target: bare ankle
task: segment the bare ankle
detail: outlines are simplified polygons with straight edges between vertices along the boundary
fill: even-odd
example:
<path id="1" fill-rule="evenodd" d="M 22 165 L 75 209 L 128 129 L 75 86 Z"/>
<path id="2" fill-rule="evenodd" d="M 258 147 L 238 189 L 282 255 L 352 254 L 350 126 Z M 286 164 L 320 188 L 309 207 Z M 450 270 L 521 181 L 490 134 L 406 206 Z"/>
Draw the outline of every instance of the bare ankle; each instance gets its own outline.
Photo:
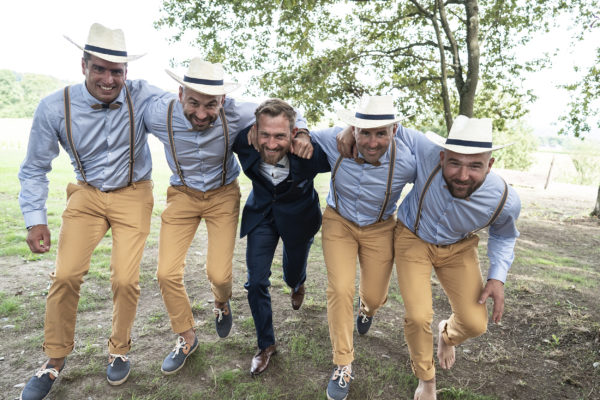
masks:
<path id="1" fill-rule="evenodd" d="M 49 359 L 46 364 L 46 366 L 50 365 L 57 370 L 63 367 L 65 359 L 65 357 L 61 357 L 63 358 L 49 358 Z"/>
<path id="2" fill-rule="evenodd" d="M 179 334 L 179 335 L 183 337 L 187 343 L 193 344 L 194 341 L 196 336 L 193 328 L 191 328 L 187 330 Z"/>

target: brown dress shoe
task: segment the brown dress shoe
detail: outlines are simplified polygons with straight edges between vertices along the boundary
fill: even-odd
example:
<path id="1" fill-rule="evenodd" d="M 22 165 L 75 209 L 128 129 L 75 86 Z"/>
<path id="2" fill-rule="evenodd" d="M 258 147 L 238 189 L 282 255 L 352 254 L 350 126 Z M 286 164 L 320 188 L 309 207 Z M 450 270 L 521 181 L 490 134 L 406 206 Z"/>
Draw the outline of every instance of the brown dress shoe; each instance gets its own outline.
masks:
<path id="1" fill-rule="evenodd" d="M 271 356 L 276 353 L 276 345 L 274 344 L 264 349 L 260 349 L 254 356 L 251 363 L 251 369 L 250 371 L 252 375 L 257 375 L 263 372 L 267 367 L 269 363 Z"/>
<path id="2" fill-rule="evenodd" d="M 298 310 L 301 306 L 302 305 L 305 293 L 305 287 L 303 283 L 298 289 L 298 291 L 294 292 L 292 290 L 291 297 L 291 301 L 292 307 L 294 310 Z"/>

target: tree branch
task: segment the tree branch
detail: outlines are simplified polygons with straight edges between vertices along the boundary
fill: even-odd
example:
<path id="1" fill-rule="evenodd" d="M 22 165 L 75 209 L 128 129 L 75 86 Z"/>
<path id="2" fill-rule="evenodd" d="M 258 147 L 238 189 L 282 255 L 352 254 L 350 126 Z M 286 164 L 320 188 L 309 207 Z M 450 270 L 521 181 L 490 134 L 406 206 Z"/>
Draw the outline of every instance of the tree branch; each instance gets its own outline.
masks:
<path id="1" fill-rule="evenodd" d="M 413 5 L 418 9 L 420 13 L 428 18 L 431 18 L 433 14 L 429 13 L 417 0 L 410 0 Z"/>
<path id="2" fill-rule="evenodd" d="M 406 46 L 396 48 L 388 51 L 390 53 L 395 53 L 410 49 L 416 47 L 423 47 L 427 46 L 431 47 L 438 48 L 438 44 L 434 41 L 428 40 L 429 41 L 422 42 L 412 43 Z M 451 50 L 451 48 L 449 47 L 445 47 L 446 50 Z"/>
<path id="3" fill-rule="evenodd" d="M 448 132 L 449 132 L 453 122 L 453 118 L 452 116 L 448 89 L 447 76 L 447 68 L 444 47 L 439 25 L 435 13 L 431 15 L 430 19 L 434 28 L 438 45 L 440 56 L 440 67 L 441 77 L 440 81 L 441 85 L 441 93 L 443 104 L 445 124 Z M 436 9 L 437 7 L 437 1 L 436 3 Z"/>
<path id="4" fill-rule="evenodd" d="M 458 92 L 462 93 L 464 89 L 464 82 L 462 74 L 462 69 L 458 47 L 456 40 L 452 31 L 449 25 L 444 4 L 442 0 L 437 0 L 440 19 L 443 29 L 447 38 L 450 43 L 453 60 L 452 68 L 454 69 L 455 75 L 455 82 Z"/>
<path id="5" fill-rule="evenodd" d="M 467 68 L 466 79 L 463 91 L 459 93 L 460 98 L 459 113 L 472 118 L 473 113 L 474 101 L 479 75 L 480 60 L 479 35 L 479 12 L 477 0 L 467 0 L 465 4 L 467 23 L 466 29 L 467 33 L 466 39 L 467 49 Z"/>

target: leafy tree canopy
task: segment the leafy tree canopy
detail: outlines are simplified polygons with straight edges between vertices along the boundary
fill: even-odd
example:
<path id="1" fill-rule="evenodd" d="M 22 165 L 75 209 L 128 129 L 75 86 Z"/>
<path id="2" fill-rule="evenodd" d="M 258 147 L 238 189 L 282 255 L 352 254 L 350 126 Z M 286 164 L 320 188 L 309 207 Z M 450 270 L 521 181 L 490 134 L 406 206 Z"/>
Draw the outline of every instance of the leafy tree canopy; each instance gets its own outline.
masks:
<path id="1" fill-rule="evenodd" d="M 447 131 L 457 113 L 494 118 L 502 127 L 506 119 L 519 119 L 526 111 L 522 105 L 534 96 L 523 90 L 520 83 L 521 73 L 542 67 L 545 59 L 523 61 L 516 58 L 515 49 L 529 41 L 533 34 L 551 28 L 554 18 L 564 13 L 570 13 L 578 21 L 592 20 L 598 0 L 425 0 L 336 2 L 309 0 L 248 1 L 236 0 L 164 0 L 163 16 L 155 26 L 175 29 L 174 41 L 191 40 L 207 60 L 223 63 L 230 73 L 253 72 L 261 75 L 249 88 L 250 93 L 265 93 L 287 99 L 304 108 L 306 117 L 313 122 L 338 106 L 347 106 L 364 93 L 394 95 L 402 112 L 416 115 L 415 126 L 437 126 L 441 120 Z M 510 99 L 510 107 L 500 109 L 494 101 L 499 94 Z"/>

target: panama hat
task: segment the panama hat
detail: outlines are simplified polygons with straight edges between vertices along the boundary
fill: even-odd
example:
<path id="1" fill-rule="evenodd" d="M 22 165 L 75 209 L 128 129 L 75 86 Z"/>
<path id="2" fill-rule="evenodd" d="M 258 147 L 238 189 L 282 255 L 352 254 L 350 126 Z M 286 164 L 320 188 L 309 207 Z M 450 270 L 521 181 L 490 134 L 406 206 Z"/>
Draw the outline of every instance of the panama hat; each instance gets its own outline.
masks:
<path id="1" fill-rule="evenodd" d="M 345 110 L 345 109 L 338 110 L 337 115 L 342 121 L 352 126 L 363 129 L 369 129 L 394 124 L 406 118 L 407 117 L 396 117 L 392 97 L 388 95 L 380 96 L 375 96 L 363 95 L 357 107 L 356 111 Z"/>
<path id="2" fill-rule="evenodd" d="M 451 151 L 462 154 L 476 154 L 501 149 L 514 143 L 494 146 L 492 143 L 492 120 L 488 118 L 479 119 L 467 117 L 463 115 L 458 115 L 454 121 L 447 139 L 432 132 L 427 132 L 426 137 L 438 145 Z"/>
<path id="3" fill-rule="evenodd" d="M 121 29 L 110 29 L 98 23 L 94 23 L 90 28 L 87 41 L 83 47 L 65 35 L 66 39 L 82 50 L 90 54 L 111 62 L 120 63 L 124 63 L 138 59 L 146 54 L 136 55 L 128 55 L 126 48 L 124 34 Z"/>
<path id="4" fill-rule="evenodd" d="M 173 72 L 169 70 L 165 70 L 167 74 L 175 80 L 181 85 L 198 92 L 210 95 L 223 95 L 237 89 L 240 85 L 236 83 L 226 82 L 223 79 L 224 73 L 222 65 L 218 63 L 210 63 L 201 58 L 197 57 L 191 60 L 186 74 L 181 78 Z"/>

